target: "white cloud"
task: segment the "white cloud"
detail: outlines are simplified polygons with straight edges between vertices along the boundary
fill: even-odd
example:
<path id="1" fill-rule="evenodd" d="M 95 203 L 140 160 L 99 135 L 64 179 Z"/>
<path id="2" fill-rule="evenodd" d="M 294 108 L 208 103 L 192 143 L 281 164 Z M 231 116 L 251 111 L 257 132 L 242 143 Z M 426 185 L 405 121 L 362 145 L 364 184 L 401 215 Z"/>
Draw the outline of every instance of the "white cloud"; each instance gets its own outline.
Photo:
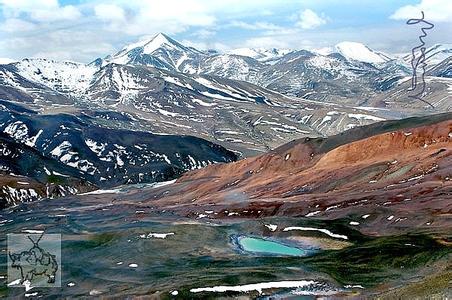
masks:
<path id="1" fill-rule="evenodd" d="M 121 21 L 121 22 L 125 20 L 125 13 L 124 9 L 116 5 L 112 4 L 99 4 L 94 7 L 95 16 L 102 20 L 107 21 Z"/>
<path id="2" fill-rule="evenodd" d="M 99 38 L 100 33 L 87 30 L 71 31 L 73 30 L 58 30 L 46 33 L 45 40 L 42 35 L 29 35 L 21 37 L 15 35 L 8 39 L 0 39 L 0 48 L 3 56 L 19 59 L 27 57 L 36 57 L 53 59 L 58 60 L 65 60 L 89 62 L 102 55 L 114 52 L 115 48 L 110 43 L 103 41 Z"/>
<path id="3" fill-rule="evenodd" d="M 195 48 L 199 50 L 208 50 L 213 49 L 222 52 L 226 52 L 231 49 L 229 46 L 222 43 L 216 42 L 208 43 L 210 42 L 204 42 L 188 40 L 182 40 L 181 43 L 186 46 Z"/>
<path id="4" fill-rule="evenodd" d="M 413 42 L 409 33 L 412 27 L 398 25 L 388 21 L 384 14 L 381 26 L 366 27 L 361 24 L 343 26 L 340 21 L 336 27 L 322 25 L 332 22 L 327 16 L 339 18 L 340 12 L 333 14 L 333 2 L 341 9 L 354 9 L 357 5 L 351 0 L 320 0 L 324 5 L 313 4 L 306 10 L 307 0 L 286 0 L 284 6 L 277 0 L 151 0 L 80 0 L 78 4 L 66 5 L 64 0 L 0 0 L 0 55 L 18 59 L 23 57 L 46 56 L 56 59 L 67 59 L 88 62 L 99 56 L 104 56 L 116 51 L 141 36 L 152 36 L 159 32 L 164 32 L 188 45 L 201 49 L 215 49 L 226 51 L 230 48 L 252 47 L 306 49 L 315 49 L 332 45 L 344 40 L 355 40 L 365 43 L 374 48 L 389 51 L 408 51 Z M 420 9 L 425 10 L 427 20 L 450 20 L 452 0 L 411 0 L 412 5 L 402 7 L 393 14 L 392 18 L 405 19 L 416 17 Z M 429 36 L 429 43 L 448 43 L 447 39 L 451 34 L 451 26 L 447 23 L 435 27 Z M 84 17 L 79 21 L 74 21 L 80 17 Z M 363 29 L 368 34 L 362 35 Z"/>
<path id="5" fill-rule="evenodd" d="M 327 19 L 324 15 L 320 16 L 316 13 L 310 9 L 305 9 L 300 13 L 299 17 L 299 21 L 297 22 L 297 26 L 301 27 L 303 29 L 312 29 L 318 27 L 327 23 Z"/>
<path id="6" fill-rule="evenodd" d="M 196 38 L 205 39 L 210 38 L 214 36 L 215 36 L 216 32 L 217 31 L 205 29 L 201 29 L 196 31 L 190 36 L 198 37 Z"/>
<path id="7" fill-rule="evenodd" d="M 277 30 L 281 29 L 281 27 L 271 23 L 265 22 L 261 22 L 249 23 L 242 21 L 233 21 L 227 26 L 234 27 L 235 27 L 248 30 Z"/>
<path id="8" fill-rule="evenodd" d="M 68 6 L 60 7 L 58 6 L 52 9 L 38 9 L 31 11 L 30 16 L 33 19 L 37 21 L 47 22 L 51 22 L 63 20 L 75 20 L 81 18 L 81 13 L 75 6 L 69 5 Z"/>
<path id="9" fill-rule="evenodd" d="M 0 0 L 0 4 L 10 9 L 14 9 L 22 11 L 30 11 L 34 9 L 40 9 L 38 8 L 47 9 L 51 9 L 59 6 L 57 0 Z"/>
<path id="10" fill-rule="evenodd" d="M 0 26 L 0 31 L 10 32 L 14 33 L 15 32 L 29 31 L 34 29 L 36 28 L 35 24 L 19 19 L 15 18 L 9 18 L 11 19 L 6 19 L 5 22 L 1 23 Z"/>
<path id="11" fill-rule="evenodd" d="M 113 52 L 139 37 L 145 35 L 152 36 L 159 32 L 164 32 L 172 36 L 191 30 L 186 36 L 198 43 L 202 43 L 202 48 L 227 49 L 222 39 L 217 39 L 216 34 L 226 24 L 232 20 L 245 20 L 249 17 L 255 16 L 270 15 L 275 9 L 280 7 L 280 2 L 275 0 L 164 0 L 89 0 L 82 0 L 77 4 L 68 5 L 64 0 L 0 0 L 0 13 L 4 27 L 0 32 L 0 49 L 3 56 L 17 58 L 49 55 L 53 58 L 87 61 Z M 260 28 L 264 30 L 277 29 L 270 23 L 250 21 L 252 28 Z M 62 27 L 68 39 L 61 37 Z M 228 40 L 235 37 L 224 37 Z M 34 33 L 39 31 L 39 36 Z"/>
<path id="12" fill-rule="evenodd" d="M 423 11 L 426 21 L 448 22 L 452 22 L 452 0 L 422 0 L 419 4 L 413 5 L 407 5 L 400 8 L 395 11 L 389 18 L 400 20 L 406 20 L 414 18 L 421 18 L 421 11 Z"/>
<path id="13" fill-rule="evenodd" d="M 127 22 L 122 22 L 121 19 L 115 21 L 112 17 L 107 27 L 111 30 L 124 33 L 130 35 L 140 35 L 157 33 L 161 31 L 171 34 L 183 32 L 192 27 L 202 27 L 207 30 L 211 30 L 214 26 L 218 25 L 218 19 L 227 20 L 233 20 L 237 17 L 245 17 L 248 15 L 257 15 L 268 14 L 276 7 L 280 7 L 280 2 L 275 0 L 193 0 L 154 0 L 150 1 L 136 0 L 116 0 L 113 5 L 123 9 L 127 14 Z M 254 30 L 260 29 L 267 30 L 276 30 L 277 26 L 264 22 L 259 22 L 255 23 L 237 23 L 238 27 L 247 27 Z M 105 15 L 100 15 L 97 11 L 96 16 L 103 21 L 106 21 Z M 97 3 L 105 2 L 101 0 Z"/>
<path id="14" fill-rule="evenodd" d="M 43 22 L 50 22 L 64 20 L 74 20 L 80 18 L 81 14 L 78 8 L 72 5 L 61 6 L 57 0 L 0 0 L 0 4 L 2 5 L 2 10 L 3 14 L 9 17 L 17 17 L 24 13 L 28 15 L 33 20 Z"/>
<path id="15" fill-rule="evenodd" d="M 257 37 L 249 39 L 245 42 L 245 46 L 251 48 L 268 48 L 266 49 L 275 48 L 290 48 L 291 42 L 281 35 L 280 37 L 276 36 L 263 36 L 261 37 Z"/>
<path id="16" fill-rule="evenodd" d="M 195 48 L 199 50 L 207 50 L 210 48 L 207 45 L 207 43 L 198 41 L 188 40 L 182 40 L 181 43 L 186 46 Z"/>
<path id="17" fill-rule="evenodd" d="M 182 32 L 193 26 L 198 26 L 207 27 L 213 25 L 216 20 L 214 15 L 209 12 L 206 6 L 202 5 L 203 1 L 197 0 L 186 0 L 182 1 L 174 0 L 162 0 L 146 1 L 130 0 L 126 2 L 118 2 L 117 5 L 111 5 L 103 4 L 95 7 L 95 15 L 103 21 L 109 21 L 109 29 L 115 31 L 122 32 L 129 35 L 139 35 L 156 33 L 162 31 L 171 34 Z M 127 22 L 124 21 L 125 10 L 127 13 Z M 114 17 L 108 15 L 110 11 Z"/>

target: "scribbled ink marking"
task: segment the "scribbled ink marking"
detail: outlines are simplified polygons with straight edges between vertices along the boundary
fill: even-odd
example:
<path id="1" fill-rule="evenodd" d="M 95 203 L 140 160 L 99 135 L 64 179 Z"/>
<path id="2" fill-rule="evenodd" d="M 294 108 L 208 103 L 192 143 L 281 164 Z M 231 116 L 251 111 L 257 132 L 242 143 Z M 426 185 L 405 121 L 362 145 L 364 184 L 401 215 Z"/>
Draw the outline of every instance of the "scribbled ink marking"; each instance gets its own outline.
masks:
<path id="1" fill-rule="evenodd" d="M 421 89 L 419 93 L 412 95 L 407 96 L 421 101 L 433 108 L 435 107 L 432 104 L 422 98 L 424 95 L 426 89 L 425 74 L 426 61 L 425 56 L 426 47 L 423 39 L 428 36 L 427 30 L 430 30 L 434 28 L 434 24 L 424 20 L 424 13 L 425 12 L 421 11 L 422 17 L 419 19 L 416 18 L 410 19 L 405 23 L 408 25 L 413 25 L 421 23 L 425 24 L 427 26 L 421 28 L 422 34 L 418 37 L 421 44 L 413 48 L 411 52 L 412 54 L 411 65 L 413 70 L 411 82 L 411 87 L 407 90 L 413 91 L 417 88 L 418 84 L 418 67 L 421 66 L 420 79 L 420 83 Z M 420 54 L 418 58 L 416 56 L 416 52 L 420 49 Z"/>

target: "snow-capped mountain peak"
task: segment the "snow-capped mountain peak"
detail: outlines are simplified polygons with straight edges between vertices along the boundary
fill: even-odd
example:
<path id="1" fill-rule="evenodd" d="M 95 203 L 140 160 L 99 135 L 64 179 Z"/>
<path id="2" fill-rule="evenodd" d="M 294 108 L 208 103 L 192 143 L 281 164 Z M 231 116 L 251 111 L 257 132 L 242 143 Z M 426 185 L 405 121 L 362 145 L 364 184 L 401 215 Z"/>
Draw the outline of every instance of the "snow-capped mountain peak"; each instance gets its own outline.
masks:
<path id="1" fill-rule="evenodd" d="M 229 51 L 228 54 L 238 55 L 248 57 L 250 57 L 257 60 L 261 62 L 265 62 L 272 61 L 276 59 L 278 59 L 289 53 L 293 51 L 294 50 L 286 49 L 281 49 L 273 48 L 269 49 L 261 48 L 237 48 L 239 49 L 234 49 Z"/>
<path id="2" fill-rule="evenodd" d="M 385 54 L 373 50 L 361 43 L 344 41 L 340 43 L 335 46 L 336 51 L 348 59 L 369 63 L 383 63 L 392 59 Z"/>
<path id="3" fill-rule="evenodd" d="M 130 44 L 126 46 L 120 51 L 112 57 L 119 57 L 127 54 L 131 52 L 137 52 L 137 50 L 141 50 L 141 54 L 145 54 L 150 55 L 156 51 L 160 49 L 172 50 L 176 50 L 190 52 L 201 52 L 191 48 L 187 47 L 183 45 L 175 40 L 162 33 L 159 33 L 150 39 L 146 39 Z"/>
<path id="4" fill-rule="evenodd" d="M 161 48 L 172 49 L 176 49 L 186 51 L 193 51 L 193 50 L 189 48 L 184 46 L 178 42 L 169 37 L 162 33 L 159 33 L 153 38 L 143 46 L 143 53 L 146 54 L 151 54 L 155 51 Z"/>
<path id="5" fill-rule="evenodd" d="M 142 39 L 138 41 L 127 45 L 118 52 L 118 53 L 127 52 L 131 51 L 131 50 L 145 46 L 148 43 L 152 41 L 152 39 Z"/>
<path id="6" fill-rule="evenodd" d="M 334 49 L 331 47 L 324 47 L 320 48 L 314 49 L 311 51 L 317 54 L 324 55 L 324 56 L 334 53 Z"/>
<path id="7" fill-rule="evenodd" d="M 115 54 L 106 57 L 102 60 L 97 59 L 92 63 L 103 66 L 110 63 L 123 64 L 138 64 L 147 65 L 169 70 L 176 70 L 189 73 L 195 72 L 195 67 L 200 56 L 206 55 L 204 53 L 193 48 L 185 46 L 173 39 L 162 33 L 160 33 L 150 39 L 142 40 L 128 45 Z"/>

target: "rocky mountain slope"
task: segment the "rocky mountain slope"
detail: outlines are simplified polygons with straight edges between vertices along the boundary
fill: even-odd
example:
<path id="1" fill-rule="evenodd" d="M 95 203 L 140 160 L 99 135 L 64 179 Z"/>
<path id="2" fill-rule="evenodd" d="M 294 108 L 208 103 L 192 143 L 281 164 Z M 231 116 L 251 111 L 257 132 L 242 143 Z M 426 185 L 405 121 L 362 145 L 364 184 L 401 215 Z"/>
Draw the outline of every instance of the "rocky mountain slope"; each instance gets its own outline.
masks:
<path id="1" fill-rule="evenodd" d="M 447 221 L 449 210 L 447 204 L 451 196 L 452 113 L 440 115 L 379 123 L 351 130 L 345 133 L 324 139 L 301 139 L 282 146 L 266 154 L 228 164 L 210 166 L 204 169 L 187 173 L 174 184 L 163 189 L 144 192 L 144 199 L 152 199 L 153 206 L 194 217 L 218 218 L 257 217 L 280 215 L 302 216 L 323 219 L 349 218 L 360 230 L 371 234 L 418 228 L 443 228 Z M 206 215 L 205 211 L 215 212 Z"/>
<path id="2" fill-rule="evenodd" d="M 97 188 L 92 177 L 55 160 L 45 156 L 35 149 L 16 141 L 5 133 L 0 133 L 0 209 L 10 206 L 16 205 L 22 202 L 32 201 L 44 198 L 54 198 L 91 191 Z"/>
<path id="3" fill-rule="evenodd" d="M 428 75 L 437 77 L 452 78 L 452 56 L 450 56 L 444 60 L 431 68 L 428 71 Z"/>
<path id="4" fill-rule="evenodd" d="M 452 78 L 442 77 L 425 76 L 426 88 L 421 101 L 413 96 L 420 92 L 422 83 L 418 81 L 417 89 L 414 91 L 411 90 L 412 85 L 411 78 L 405 78 L 399 81 L 398 85 L 384 94 L 378 95 L 368 100 L 366 104 L 373 107 L 384 107 L 390 110 L 403 110 L 409 114 L 431 114 L 437 111 L 442 111 L 447 112 L 452 110 Z M 425 103 L 429 102 L 432 106 Z"/>
<path id="5" fill-rule="evenodd" d="M 49 115 L 26 112 L 19 112 L 10 107 L 0 112 L 0 130 L 18 142 L 33 148 L 44 154 L 93 177 L 99 186 L 110 186 L 127 183 L 150 182 L 166 180 L 176 177 L 185 171 L 202 167 L 211 163 L 232 161 L 237 158 L 234 154 L 219 146 L 201 139 L 187 136 L 155 135 L 145 132 L 105 128 L 92 123 L 92 117 L 83 114 L 76 116 L 64 114 L 55 114 Z M 112 116 L 107 114 L 104 116 L 119 122 L 129 120 L 126 115 Z"/>
<path id="6" fill-rule="evenodd" d="M 19 202 L 34 200 L 44 197 L 54 197 L 78 193 L 102 187 L 109 187 L 129 183 L 148 183 L 171 180 L 192 169 L 201 168 L 213 163 L 233 161 L 237 159 L 236 155 L 220 146 L 193 136 L 157 135 L 145 132 L 102 127 L 95 122 L 95 118 L 112 122 L 128 122 L 132 120 L 126 115 L 97 111 L 91 116 L 84 114 L 73 115 L 65 114 L 40 114 L 2 100 L 0 114 L 0 125 L 2 152 L 1 167 L 2 177 L 3 205 L 13 205 Z"/>

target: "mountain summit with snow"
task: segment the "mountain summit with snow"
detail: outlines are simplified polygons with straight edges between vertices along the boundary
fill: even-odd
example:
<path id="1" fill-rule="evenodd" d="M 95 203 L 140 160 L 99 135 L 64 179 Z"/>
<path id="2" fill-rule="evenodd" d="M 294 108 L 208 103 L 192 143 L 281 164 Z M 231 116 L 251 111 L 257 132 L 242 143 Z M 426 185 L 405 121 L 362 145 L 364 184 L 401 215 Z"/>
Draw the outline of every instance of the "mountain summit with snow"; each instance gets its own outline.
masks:
<path id="1" fill-rule="evenodd" d="M 269 62 L 274 61 L 293 51 L 289 49 L 283 49 L 273 48 L 269 49 L 263 48 L 239 48 L 228 51 L 229 55 L 230 54 L 248 57 L 255 59 L 261 62 Z"/>
<path id="2" fill-rule="evenodd" d="M 391 60 L 391 58 L 385 54 L 373 50 L 361 43 L 344 41 L 345 42 L 338 43 L 335 47 L 336 51 L 348 59 L 369 63 L 383 63 Z"/>
<path id="3" fill-rule="evenodd" d="M 108 56 L 103 59 L 98 59 L 93 63 L 103 66 L 110 63 L 123 64 L 135 64 L 148 65 L 163 69 L 180 71 L 186 73 L 195 73 L 195 66 L 202 56 L 206 56 L 204 53 L 196 49 L 189 47 L 183 45 L 161 32 L 152 38 L 139 41 L 128 45 L 118 52 L 116 54 Z"/>

